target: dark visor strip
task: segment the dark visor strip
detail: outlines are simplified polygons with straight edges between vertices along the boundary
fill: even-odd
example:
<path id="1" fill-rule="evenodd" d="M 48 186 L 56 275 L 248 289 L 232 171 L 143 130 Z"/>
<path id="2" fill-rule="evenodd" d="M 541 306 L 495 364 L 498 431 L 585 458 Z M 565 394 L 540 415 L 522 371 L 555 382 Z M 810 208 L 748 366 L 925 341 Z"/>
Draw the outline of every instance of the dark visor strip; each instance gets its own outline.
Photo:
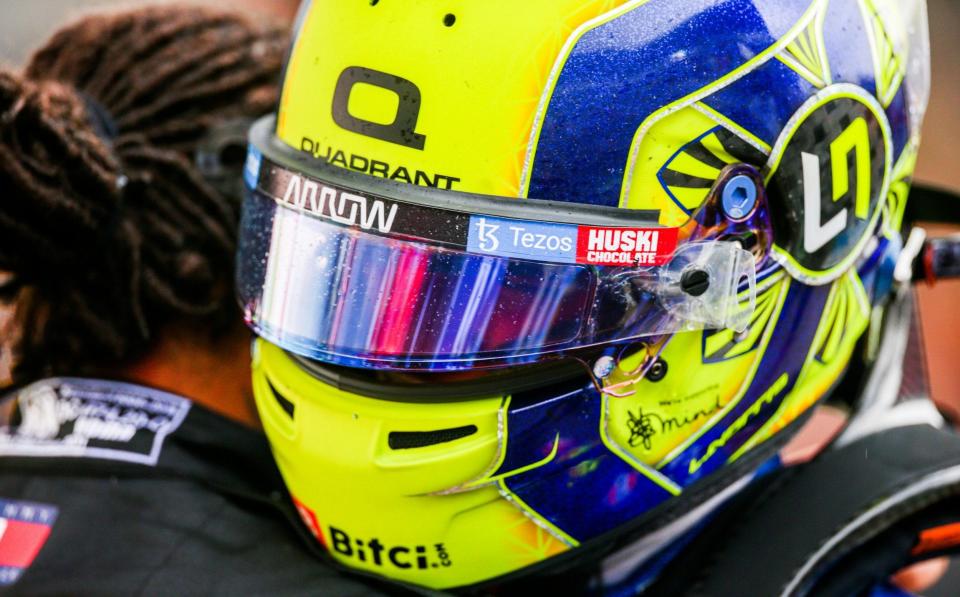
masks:
<path id="1" fill-rule="evenodd" d="M 248 185 L 255 186 L 258 192 L 283 206 L 348 227 L 360 229 L 374 234 L 406 236 L 474 253 L 551 262 L 607 266 L 658 266 L 668 262 L 676 250 L 679 234 L 679 228 L 647 226 L 641 228 L 628 226 L 591 226 L 548 221 L 537 221 L 474 213 L 401 201 L 339 185 L 296 172 L 272 160 L 252 145 L 248 162 Z"/>
<path id="2" fill-rule="evenodd" d="M 375 233 L 408 236 L 441 243 L 463 249 L 467 247 L 471 214 L 467 213 L 433 208 L 390 200 L 384 197 L 342 187 L 293 172 L 263 156 L 257 188 L 259 192 L 283 205 L 325 220 Z"/>

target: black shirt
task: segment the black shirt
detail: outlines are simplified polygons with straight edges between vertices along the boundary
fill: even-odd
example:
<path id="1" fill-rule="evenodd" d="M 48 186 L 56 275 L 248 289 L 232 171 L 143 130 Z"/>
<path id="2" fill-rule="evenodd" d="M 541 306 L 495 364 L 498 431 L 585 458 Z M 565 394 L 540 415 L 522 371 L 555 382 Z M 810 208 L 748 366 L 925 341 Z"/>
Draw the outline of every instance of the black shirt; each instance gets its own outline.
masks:
<path id="1" fill-rule="evenodd" d="M 343 571 L 313 542 L 297 517 L 264 437 L 180 397 L 140 386 L 95 380 L 49 379 L 31 385 L 6 398 L 18 400 L 12 423 L 0 426 L 0 593 L 31 595 L 365 595 L 427 592 Z M 804 468 L 777 472 L 771 481 L 744 492 L 672 566 L 707 573 L 723 587 L 730 587 L 730 570 L 745 587 L 784 576 L 766 573 L 776 567 L 750 567 L 762 538 L 776 527 L 781 545 L 775 552 L 762 552 L 774 562 L 792 563 L 783 550 L 788 532 L 800 548 L 824 544 L 813 523 L 843 517 L 915 483 L 914 476 L 960 469 L 960 438 L 924 425 L 873 434 L 826 455 Z M 916 507 L 885 516 L 886 526 L 904 536 L 904 542 L 882 542 L 889 561 L 881 565 L 874 550 L 857 550 L 860 588 L 904 566 L 917 531 L 956 520 L 960 483 L 942 474 L 943 483 L 915 496 Z M 587 577 L 565 568 L 502 587 L 498 594 L 571 593 L 584 588 Z M 691 578 L 686 573 L 662 575 L 670 595 L 680 594 L 672 579 L 685 587 Z M 722 555 L 739 554 L 745 571 L 730 565 L 706 567 Z M 773 522 L 753 524 L 763 510 L 772 510 Z M 805 504 L 804 525 L 792 524 L 801 508 Z M 853 575 L 845 573 L 838 588 L 845 588 Z M 841 496 L 855 506 L 837 508 Z M 838 477 L 855 482 L 837 484 Z"/>
<path id="2" fill-rule="evenodd" d="M 77 379 L 52 379 L 36 383 L 17 392 L 18 407 L 11 426 L 0 427 L 0 593 L 37 595 L 174 594 L 295 594 L 363 595 L 378 593 L 385 587 L 338 571 L 303 535 L 264 437 L 180 397 L 129 384 Z"/>

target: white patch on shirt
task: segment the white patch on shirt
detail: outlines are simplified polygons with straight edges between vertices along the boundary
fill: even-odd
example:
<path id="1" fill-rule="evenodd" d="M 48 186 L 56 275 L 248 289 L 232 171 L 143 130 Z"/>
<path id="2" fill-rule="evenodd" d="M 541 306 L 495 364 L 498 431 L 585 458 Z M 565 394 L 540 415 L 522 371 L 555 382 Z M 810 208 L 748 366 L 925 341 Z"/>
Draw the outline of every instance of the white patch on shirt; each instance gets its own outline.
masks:
<path id="1" fill-rule="evenodd" d="M 16 396 L 20 418 L 19 426 L 0 427 L 0 456 L 31 457 L 67 457 L 105 459 L 156 466 L 165 438 L 181 425 L 192 404 L 185 398 L 136 385 L 98 380 L 60 378 L 41 381 L 20 390 Z"/>

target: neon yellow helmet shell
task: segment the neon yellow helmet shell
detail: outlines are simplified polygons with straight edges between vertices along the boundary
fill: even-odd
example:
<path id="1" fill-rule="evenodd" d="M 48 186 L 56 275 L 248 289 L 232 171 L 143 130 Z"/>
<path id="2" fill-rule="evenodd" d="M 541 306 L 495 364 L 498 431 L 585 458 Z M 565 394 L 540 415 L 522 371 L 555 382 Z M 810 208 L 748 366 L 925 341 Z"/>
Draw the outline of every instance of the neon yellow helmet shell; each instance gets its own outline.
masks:
<path id="1" fill-rule="evenodd" d="M 279 465 L 308 527 L 340 563 L 397 579 L 437 588 L 466 585 L 518 570 L 569 548 L 501 496 L 495 483 L 483 483 L 498 458 L 503 397 L 427 405 L 368 398 L 340 391 L 316 379 L 276 346 L 259 341 L 254 362 L 257 403 Z M 461 440 L 411 449 L 392 449 L 390 434 L 419 433 L 426 429 L 461 429 L 475 427 L 477 431 Z M 274 396 L 288 396 L 296 413 L 293 421 Z"/>
<path id="2" fill-rule="evenodd" d="M 433 588 L 467 586 L 522 570 L 582 544 L 511 492 L 508 481 L 556 460 L 556 450 L 533 457 L 528 465 L 504 471 L 503 462 L 510 436 L 511 395 L 493 394 L 485 398 L 441 402 L 407 388 L 407 400 L 372 398 L 340 389 L 310 372 L 301 362 L 276 346 L 258 339 L 253 359 L 254 387 L 258 409 L 279 467 L 306 525 L 336 560 L 350 567 Z M 705 366 L 700 363 L 701 334 L 680 334 L 661 352 L 661 359 L 688 375 L 632 382 L 628 390 L 645 398 L 640 408 L 635 401 L 603 395 L 596 407 L 604 416 L 596 435 L 610 451 L 676 496 L 683 490 L 657 471 L 698 438 L 698 432 L 743 399 L 776 326 L 763 322 L 756 333 L 738 344 L 717 341 L 725 350 L 742 351 L 753 341 L 761 346 L 742 355 Z M 850 357 L 858 336 L 852 333 L 837 346 L 828 364 L 811 363 L 795 390 L 779 400 L 780 408 L 733 458 L 788 426 L 835 383 Z M 764 316 L 777 321 L 791 281 L 778 275 L 764 292 Z M 636 440 L 634 420 L 645 415 L 659 424 L 657 438 L 648 445 Z M 398 447 L 395 438 L 407 433 L 410 437 L 451 434 L 452 439 L 413 448 Z M 625 360 L 610 380 L 618 384 L 637 363 Z M 573 467 L 572 475 L 588 477 L 594 462 L 590 458 Z M 694 458 L 686 465 L 695 474 L 702 463 Z M 782 392 L 783 378 L 773 388 Z M 835 300 L 860 300 L 853 295 Z"/>
<path id="3" fill-rule="evenodd" d="M 663 226 L 682 225 L 711 195 L 714 183 L 728 165 L 750 164 L 763 174 L 769 192 L 776 253 L 758 275 L 755 312 L 746 331 L 712 330 L 677 333 L 603 371 L 601 393 L 587 373 L 548 375 L 520 389 L 508 374 L 468 395 L 442 396 L 450 375 L 417 374 L 418 382 L 309 362 L 263 340 L 257 341 L 253 364 L 256 401 L 279 467 L 305 523 L 335 560 L 344 566 L 435 589 L 474 585 L 572 557 L 584 546 L 609 542 L 611 549 L 709 498 L 772 457 L 795 423 L 838 382 L 889 290 L 906 193 L 916 156 L 927 81 L 920 2 L 741 0 L 695 4 L 686 0 L 370 1 L 315 0 L 304 8 L 286 75 L 275 135 L 287 145 L 340 168 L 414 185 L 527 200 L 546 199 L 656 211 Z M 804 214 L 820 196 L 795 191 L 805 172 L 801 155 L 820 155 L 824 184 L 819 228 L 808 225 L 796 243 L 781 242 L 784 229 L 803 229 Z M 645 357 L 662 363 L 657 375 L 634 375 Z M 845 213 L 848 234 L 829 235 L 838 213 Z M 815 126 L 827 131 L 825 140 L 807 134 Z M 815 258 L 822 246 L 831 259 Z"/>
<path id="4" fill-rule="evenodd" d="M 305 14 L 288 67 L 278 116 L 277 135 L 286 143 L 337 166 L 398 181 L 505 197 L 526 197 L 529 191 L 531 147 L 542 123 L 538 121 L 545 97 L 555 82 L 556 70 L 582 34 L 617 18 L 638 3 L 621 0 L 542 0 L 519 3 L 496 0 L 479 5 L 463 2 L 443 4 L 416 0 L 381 4 L 313 2 Z M 328 107 L 344 72 L 355 66 L 401 77 L 416 84 L 420 95 L 416 132 L 426 138 L 422 148 L 384 141 L 341 127 Z M 644 153 L 656 152 L 661 166 L 688 141 L 716 128 L 718 116 L 697 105 L 661 121 L 646 144 Z M 620 202 L 625 207 L 661 209 L 663 223 L 682 223 L 688 216 L 656 181 L 657 170 L 638 162 L 634 175 L 646 179 L 625 192 Z M 360 77 L 348 95 L 349 113 L 357 119 L 387 126 L 398 114 L 399 94 L 375 84 L 365 84 Z M 706 198 L 707 188 L 680 191 L 685 205 L 694 207 Z M 719 156 L 733 164 L 737 159 L 726 152 L 719 140 L 707 139 Z M 700 164 L 691 173 L 716 177 L 718 170 Z M 751 142 L 764 146 L 755 136 L 731 123 Z"/>

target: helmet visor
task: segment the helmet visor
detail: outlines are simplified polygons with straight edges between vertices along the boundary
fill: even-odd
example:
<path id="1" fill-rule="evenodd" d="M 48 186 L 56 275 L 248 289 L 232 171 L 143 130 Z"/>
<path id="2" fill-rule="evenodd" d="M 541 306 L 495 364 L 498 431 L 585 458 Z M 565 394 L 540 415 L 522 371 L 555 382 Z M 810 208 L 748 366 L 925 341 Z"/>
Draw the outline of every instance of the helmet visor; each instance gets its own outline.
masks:
<path id="1" fill-rule="evenodd" d="M 534 362 L 582 348 L 707 327 L 743 329 L 754 307 L 754 256 L 735 243 L 715 241 L 681 242 L 679 229 L 658 227 L 647 219 L 644 227 L 594 226 L 469 211 L 438 204 L 426 193 L 416 202 L 347 185 L 334 173 L 317 171 L 313 165 L 285 163 L 253 135 L 241 229 L 237 287 L 246 320 L 258 335 L 296 354 L 335 364 L 375 368 L 457 370 Z M 508 211 L 538 203 L 505 199 L 487 200 L 509 203 Z M 563 218 L 584 219 L 564 204 Z"/>

